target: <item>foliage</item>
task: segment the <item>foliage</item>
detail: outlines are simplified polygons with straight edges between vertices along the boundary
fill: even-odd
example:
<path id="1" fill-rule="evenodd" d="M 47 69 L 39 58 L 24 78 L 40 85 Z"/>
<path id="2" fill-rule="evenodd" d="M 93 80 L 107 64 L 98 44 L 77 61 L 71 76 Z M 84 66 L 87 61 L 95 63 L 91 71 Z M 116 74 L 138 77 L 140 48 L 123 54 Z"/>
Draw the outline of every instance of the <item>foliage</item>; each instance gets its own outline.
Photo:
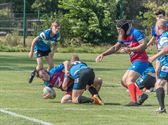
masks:
<path id="1" fill-rule="evenodd" d="M 116 4 L 115 0 L 82 0 L 78 1 L 74 0 L 62 0 L 60 7 L 66 10 L 67 10 L 67 12 L 62 18 L 62 27 L 65 25 L 68 30 L 71 37 L 77 37 L 82 38 L 83 42 L 87 42 L 99 44 L 101 42 L 109 42 L 113 40 L 115 35 L 115 30 L 116 8 Z"/>
<path id="2" fill-rule="evenodd" d="M 145 31 L 145 33 L 149 35 L 151 30 L 150 30 L 153 25 L 155 24 L 155 19 L 156 21 L 154 13 L 155 12 L 159 9 L 161 9 L 165 10 L 165 11 L 167 15 L 166 15 L 168 18 L 168 4 L 166 1 L 164 4 L 160 5 L 158 3 L 154 2 L 148 2 L 144 4 L 144 6 L 146 9 L 146 11 L 144 12 L 141 11 L 138 17 L 139 20 L 140 18 L 141 22 L 141 23 Z"/>

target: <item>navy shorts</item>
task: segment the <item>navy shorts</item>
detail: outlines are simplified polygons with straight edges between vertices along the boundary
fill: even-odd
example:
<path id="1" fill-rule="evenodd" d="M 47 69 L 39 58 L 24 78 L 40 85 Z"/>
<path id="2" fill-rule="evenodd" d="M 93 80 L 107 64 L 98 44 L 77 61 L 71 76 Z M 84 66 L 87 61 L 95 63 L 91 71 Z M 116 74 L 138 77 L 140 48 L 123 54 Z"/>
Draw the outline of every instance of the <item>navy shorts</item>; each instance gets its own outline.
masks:
<path id="1" fill-rule="evenodd" d="M 41 57 L 48 56 L 51 51 L 50 48 L 49 50 L 43 51 L 39 50 L 35 50 L 34 53 L 34 55 L 36 58 Z"/>

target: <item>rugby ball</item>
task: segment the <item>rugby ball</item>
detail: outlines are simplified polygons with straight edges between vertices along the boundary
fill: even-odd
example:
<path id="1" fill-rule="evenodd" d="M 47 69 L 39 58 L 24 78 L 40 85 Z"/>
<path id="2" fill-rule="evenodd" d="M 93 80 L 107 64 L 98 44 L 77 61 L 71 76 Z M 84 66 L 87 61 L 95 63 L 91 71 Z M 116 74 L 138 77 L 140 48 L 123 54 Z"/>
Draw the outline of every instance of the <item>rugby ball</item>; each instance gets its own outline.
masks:
<path id="1" fill-rule="evenodd" d="M 54 89 L 46 86 L 46 87 L 43 88 L 43 98 L 48 99 L 54 99 L 56 97 L 56 93 Z"/>

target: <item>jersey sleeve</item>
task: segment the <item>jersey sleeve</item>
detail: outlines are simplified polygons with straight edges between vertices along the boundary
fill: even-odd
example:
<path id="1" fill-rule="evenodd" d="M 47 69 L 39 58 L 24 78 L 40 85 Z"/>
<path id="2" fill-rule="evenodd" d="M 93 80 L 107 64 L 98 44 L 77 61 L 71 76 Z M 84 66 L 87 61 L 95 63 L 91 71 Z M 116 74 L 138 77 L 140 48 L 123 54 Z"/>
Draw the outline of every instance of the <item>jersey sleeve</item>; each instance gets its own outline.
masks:
<path id="1" fill-rule="evenodd" d="M 134 39 L 138 42 L 144 39 L 144 34 L 138 30 L 135 30 L 133 36 L 134 34 Z"/>
<path id="2" fill-rule="evenodd" d="M 64 65 L 63 64 L 59 64 L 59 65 L 53 68 L 49 71 L 50 75 L 52 75 L 57 72 L 62 72 L 60 71 L 64 70 Z"/>
<path id="3" fill-rule="evenodd" d="M 59 41 L 61 38 L 61 33 L 59 32 L 57 33 L 57 37 L 56 41 Z"/>
<path id="4" fill-rule="evenodd" d="M 166 37 L 162 37 L 160 40 L 160 44 L 164 47 L 168 45 L 168 38 Z"/>
<path id="5" fill-rule="evenodd" d="M 151 30 L 151 35 L 155 37 L 157 36 L 155 28 L 155 26 L 153 26 Z"/>
<path id="6" fill-rule="evenodd" d="M 37 36 L 38 40 L 46 40 L 47 36 L 47 32 L 45 31 L 43 32 L 42 32 Z"/>

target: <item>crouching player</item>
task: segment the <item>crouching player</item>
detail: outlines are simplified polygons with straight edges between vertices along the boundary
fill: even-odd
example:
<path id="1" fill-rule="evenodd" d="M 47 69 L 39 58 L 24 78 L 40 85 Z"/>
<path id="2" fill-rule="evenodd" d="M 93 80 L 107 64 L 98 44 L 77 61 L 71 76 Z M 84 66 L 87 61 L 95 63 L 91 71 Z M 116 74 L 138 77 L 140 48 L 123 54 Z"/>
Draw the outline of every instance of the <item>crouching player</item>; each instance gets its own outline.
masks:
<path id="1" fill-rule="evenodd" d="M 150 63 L 149 62 L 148 68 L 147 68 L 136 82 L 136 84 L 140 90 L 141 89 L 143 92 L 146 92 L 146 90 L 151 90 L 149 89 L 154 88 L 156 80 L 155 75 L 155 70 L 152 64 Z M 144 93 L 143 94 L 139 96 L 138 102 L 141 106 L 143 104 L 146 99 L 147 101 L 148 95 Z"/>
<path id="2" fill-rule="evenodd" d="M 93 69 L 89 68 L 84 62 L 80 61 L 79 57 L 77 55 L 73 55 L 75 56 L 72 56 L 70 65 L 69 70 L 69 75 L 73 80 L 74 78 L 74 83 L 72 93 L 72 103 L 78 104 L 85 103 L 95 103 L 93 104 L 103 105 L 103 103 L 98 93 L 98 92 L 94 86 L 95 73 L 94 73 Z M 86 88 L 87 85 L 88 87 L 88 89 L 92 96 L 92 98 L 87 97 L 82 95 Z"/>
<path id="3" fill-rule="evenodd" d="M 62 103 L 71 103 L 72 101 L 72 93 L 73 85 L 74 81 L 70 78 L 66 78 L 65 75 L 66 73 L 67 75 L 67 69 L 64 70 L 64 67 L 67 65 L 68 61 L 65 61 L 64 63 L 57 66 L 48 71 L 44 69 L 40 69 L 37 73 L 38 77 L 41 78 L 44 82 L 45 86 L 52 88 L 55 87 L 62 90 L 62 91 L 66 91 L 66 94 L 62 97 L 61 102 Z M 93 86 L 98 90 L 96 91 L 99 91 L 102 85 L 102 79 L 100 78 L 95 78 Z M 53 97 L 48 93 L 47 95 L 43 95 L 43 98 L 46 99 L 50 99 Z M 68 79 L 69 80 L 64 80 L 64 79 Z M 69 82 L 66 82 L 67 81 Z"/>

